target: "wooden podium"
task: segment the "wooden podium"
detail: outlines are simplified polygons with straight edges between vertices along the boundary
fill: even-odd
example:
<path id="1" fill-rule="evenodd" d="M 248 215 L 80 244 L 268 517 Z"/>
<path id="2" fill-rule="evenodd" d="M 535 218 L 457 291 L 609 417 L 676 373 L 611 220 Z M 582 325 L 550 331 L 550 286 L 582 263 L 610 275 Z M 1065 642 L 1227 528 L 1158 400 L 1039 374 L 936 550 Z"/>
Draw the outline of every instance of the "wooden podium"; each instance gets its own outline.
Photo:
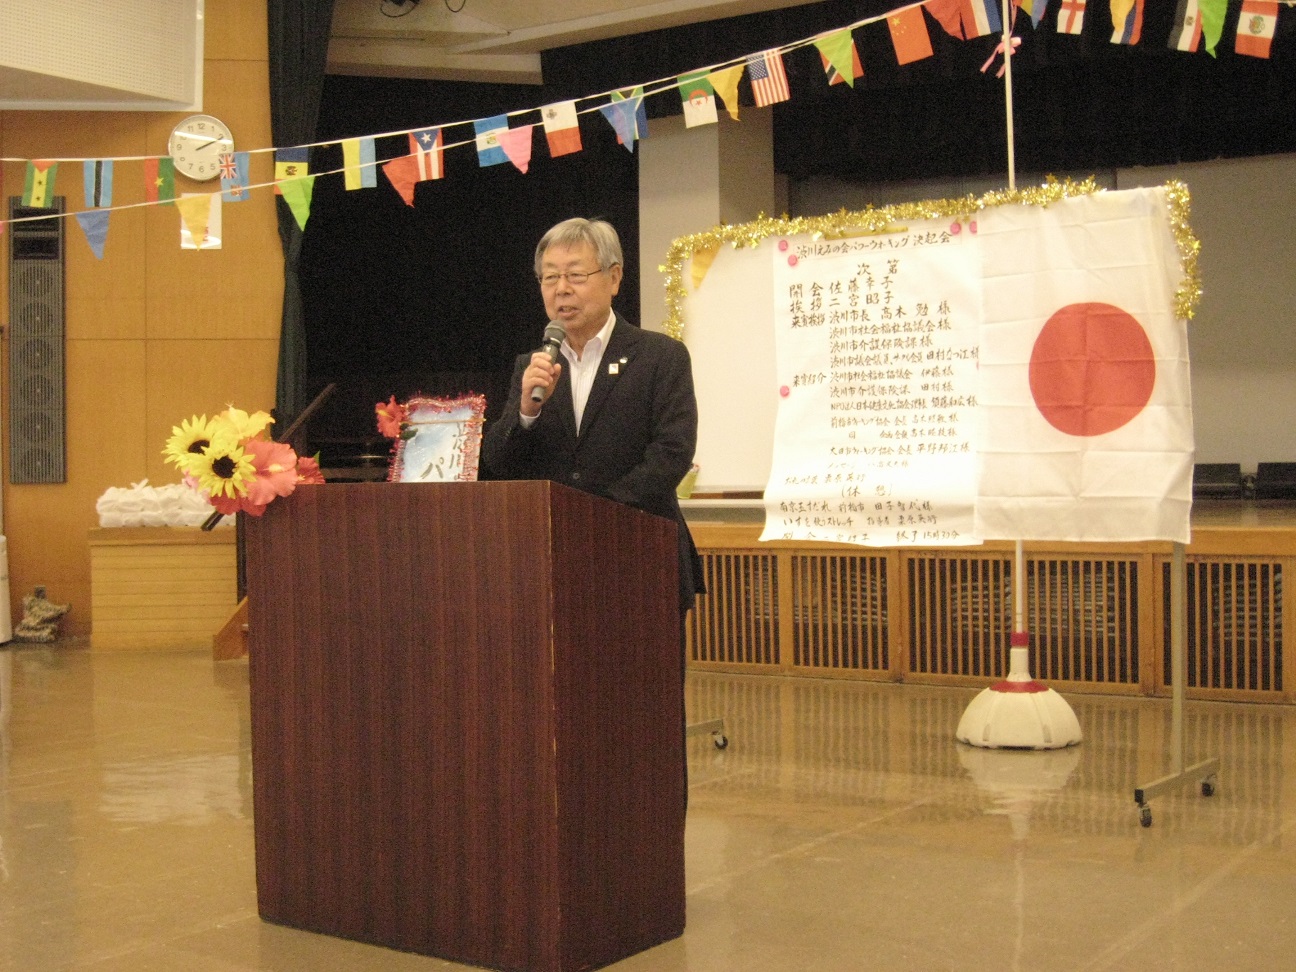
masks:
<path id="1" fill-rule="evenodd" d="M 258 910 L 266 921 L 506 971 L 594 969 L 682 934 L 684 923 L 684 756 L 675 523 L 559 485 L 540 481 L 436 484 L 369 483 L 304 486 L 245 523 Z"/>

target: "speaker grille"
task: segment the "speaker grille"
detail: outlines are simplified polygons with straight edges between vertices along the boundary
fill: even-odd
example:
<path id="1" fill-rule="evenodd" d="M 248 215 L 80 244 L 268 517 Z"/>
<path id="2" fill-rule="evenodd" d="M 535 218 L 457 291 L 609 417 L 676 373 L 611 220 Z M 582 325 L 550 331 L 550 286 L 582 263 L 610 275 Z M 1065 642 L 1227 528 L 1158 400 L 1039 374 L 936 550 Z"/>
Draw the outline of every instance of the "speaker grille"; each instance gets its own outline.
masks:
<path id="1" fill-rule="evenodd" d="M 10 482 L 17 484 L 61 483 L 66 481 L 66 454 L 63 221 L 60 217 L 10 223 L 10 365 L 9 400 L 10 426 Z M 17 197 L 9 199 L 9 219 L 20 220 L 63 212 L 63 198 L 57 197 L 49 210 L 23 207 Z"/>

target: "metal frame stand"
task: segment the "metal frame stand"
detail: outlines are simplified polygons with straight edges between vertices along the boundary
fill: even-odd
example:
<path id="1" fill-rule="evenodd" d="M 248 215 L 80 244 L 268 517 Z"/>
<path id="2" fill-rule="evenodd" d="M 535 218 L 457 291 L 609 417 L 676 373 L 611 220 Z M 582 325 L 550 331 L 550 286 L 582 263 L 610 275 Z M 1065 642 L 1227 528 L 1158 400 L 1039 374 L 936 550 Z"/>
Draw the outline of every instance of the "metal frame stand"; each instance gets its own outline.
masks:
<path id="1" fill-rule="evenodd" d="M 723 717 L 686 725 L 685 732 L 686 738 L 708 734 L 712 735 L 715 747 L 722 750 L 727 747 L 728 741 L 724 728 L 724 719 Z"/>
<path id="2" fill-rule="evenodd" d="M 1219 757 L 1211 757 L 1188 767 L 1184 767 L 1183 726 L 1183 709 L 1187 676 L 1186 645 L 1186 565 L 1184 544 L 1175 542 L 1172 549 L 1170 589 L 1171 593 L 1171 669 L 1172 691 L 1171 774 L 1134 788 L 1134 800 L 1138 806 L 1140 822 L 1143 827 L 1151 827 L 1152 815 L 1148 800 L 1169 790 L 1200 781 L 1201 796 L 1209 797 L 1215 793 L 1220 762 Z"/>

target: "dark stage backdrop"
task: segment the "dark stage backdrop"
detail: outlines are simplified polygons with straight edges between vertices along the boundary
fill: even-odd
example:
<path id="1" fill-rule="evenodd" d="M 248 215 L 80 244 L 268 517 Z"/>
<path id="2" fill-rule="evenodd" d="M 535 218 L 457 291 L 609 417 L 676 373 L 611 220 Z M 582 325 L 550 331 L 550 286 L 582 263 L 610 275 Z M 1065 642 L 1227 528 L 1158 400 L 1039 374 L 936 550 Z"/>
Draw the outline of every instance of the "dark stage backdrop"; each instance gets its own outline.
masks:
<path id="1" fill-rule="evenodd" d="M 617 307 L 634 320 L 639 304 L 637 156 L 618 145 L 601 116 L 581 115 L 584 152 L 551 160 L 541 132 L 535 132 L 531 172 L 524 176 L 508 164 L 482 170 L 471 147 L 446 153 L 446 179 L 419 185 L 414 208 L 405 206 L 380 173 L 378 189 L 346 192 L 337 176 L 318 181 L 300 267 L 307 320 L 309 390 L 337 380 L 342 388 L 315 426 L 316 438 L 372 436 L 372 404 L 392 394 L 478 392 L 488 395 L 488 418 L 499 410 L 514 355 L 537 345 L 546 321 L 531 270 L 534 244 L 547 226 L 570 215 L 605 216 L 618 226 L 626 249 L 627 275 Z M 1175 3 L 1146 4 L 1142 43 L 1132 48 L 1112 44 L 1108 4 L 1090 4 L 1082 37 L 1056 34 L 1057 0 L 1037 29 L 1022 15 L 1022 44 L 1014 63 L 1017 171 L 1078 172 L 1296 151 L 1296 12 L 1282 8 L 1270 60 L 1233 53 L 1241 0 L 1231 0 L 1217 57 L 1167 48 Z M 927 19 L 935 57 L 898 67 L 885 22 L 854 31 L 866 74 L 853 88 L 827 85 L 817 51 L 811 46 L 785 56 L 793 99 L 774 108 L 775 167 L 794 181 L 824 175 L 867 182 L 1006 174 L 1007 169 L 1003 83 L 979 68 L 995 47 L 995 38 L 956 41 Z M 326 79 L 318 138 L 325 140 L 464 121 L 650 82 L 841 27 L 894 9 L 895 2 L 832 0 L 785 10 L 559 49 L 543 55 L 544 88 L 336 77 Z M 650 118 L 680 113 L 679 98 L 661 93 L 646 102 Z M 311 163 L 316 170 L 340 167 L 340 153 L 325 148 Z M 380 159 L 406 150 L 403 137 L 377 141 Z M 453 142 L 470 137 L 461 126 L 449 133 Z M 689 159 L 680 159 L 680 179 L 688 178 Z M 752 104 L 745 79 L 739 100 Z"/>

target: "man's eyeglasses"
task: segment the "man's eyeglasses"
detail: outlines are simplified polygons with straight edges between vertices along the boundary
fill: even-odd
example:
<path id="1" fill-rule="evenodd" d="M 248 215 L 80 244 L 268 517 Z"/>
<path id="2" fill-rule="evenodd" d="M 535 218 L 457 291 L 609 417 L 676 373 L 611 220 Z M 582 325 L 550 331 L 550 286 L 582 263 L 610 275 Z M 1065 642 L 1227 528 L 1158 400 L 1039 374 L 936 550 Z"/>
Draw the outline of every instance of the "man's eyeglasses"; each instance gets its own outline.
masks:
<path id="1" fill-rule="evenodd" d="M 602 268 L 592 271 L 570 271 L 563 273 L 550 273 L 543 275 L 538 278 L 541 286 L 547 288 L 556 287 L 560 279 L 565 279 L 570 285 L 579 286 L 585 284 L 592 275 L 603 272 L 606 268 Z"/>

